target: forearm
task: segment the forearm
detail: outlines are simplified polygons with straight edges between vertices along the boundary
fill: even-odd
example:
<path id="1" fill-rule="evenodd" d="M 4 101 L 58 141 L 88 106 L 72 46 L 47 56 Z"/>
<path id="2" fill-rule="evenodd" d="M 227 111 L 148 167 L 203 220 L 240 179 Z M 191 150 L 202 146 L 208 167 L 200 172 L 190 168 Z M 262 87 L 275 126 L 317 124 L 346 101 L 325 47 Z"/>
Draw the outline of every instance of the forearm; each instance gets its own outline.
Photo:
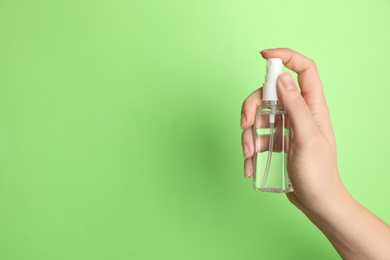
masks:
<path id="1" fill-rule="evenodd" d="M 379 259 L 381 260 L 390 259 L 390 227 L 385 223 L 353 199 L 343 186 L 337 193 L 328 198 L 321 206 L 316 209 L 304 209 L 302 210 L 309 219 L 324 233 L 343 259 Z"/>

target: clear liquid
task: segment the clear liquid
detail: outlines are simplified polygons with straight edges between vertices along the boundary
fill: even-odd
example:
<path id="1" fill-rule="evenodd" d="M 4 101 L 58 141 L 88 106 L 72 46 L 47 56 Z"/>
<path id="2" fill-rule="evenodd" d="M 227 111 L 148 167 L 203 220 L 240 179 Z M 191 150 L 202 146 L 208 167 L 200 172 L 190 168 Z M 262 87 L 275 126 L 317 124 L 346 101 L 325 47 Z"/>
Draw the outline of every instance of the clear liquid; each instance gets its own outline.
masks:
<path id="1" fill-rule="evenodd" d="M 286 164 L 289 139 L 289 126 L 288 119 L 284 111 L 279 106 L 275 111 L 275 107 L 271 110 L 270 106 L 265 105 L 259 108 L 256 114 L 254 129 L 254 135 L 255 153 L 253 158 L 254 162 L 254 190 L 277 193 L 284 193 L 292 191 L 292 187 L 288 177 Z"/>

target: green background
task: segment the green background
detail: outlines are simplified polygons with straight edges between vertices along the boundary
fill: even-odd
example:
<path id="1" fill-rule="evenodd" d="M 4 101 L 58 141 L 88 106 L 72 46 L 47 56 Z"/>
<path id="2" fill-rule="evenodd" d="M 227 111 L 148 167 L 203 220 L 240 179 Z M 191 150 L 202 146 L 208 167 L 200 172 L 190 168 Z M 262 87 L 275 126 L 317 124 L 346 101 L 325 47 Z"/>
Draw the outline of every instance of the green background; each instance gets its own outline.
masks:
<path id="1" fill-rule="evenodd" d="M 390 42 L 390 4 L 389 0 L 363 1 L 164 1 L 0 0 L 0 259 L 288 259 L 339 259 L 338 255 L 320 231 L 282 195 L 255 192 L 252 188 L 252 179 L 243 179 L 243 161 L 239 123 L 243 99 L 263 83 L 266 64 L 257 52 L 265 48 L 286 47 L 296 50 L 316 61 L 324 87 L 338 146 L 338 162 L 341 178 L 352 195 L 362 204 L 386 222 L 390 223 L 389 159 L 390 127 L 388 114 Z"/>

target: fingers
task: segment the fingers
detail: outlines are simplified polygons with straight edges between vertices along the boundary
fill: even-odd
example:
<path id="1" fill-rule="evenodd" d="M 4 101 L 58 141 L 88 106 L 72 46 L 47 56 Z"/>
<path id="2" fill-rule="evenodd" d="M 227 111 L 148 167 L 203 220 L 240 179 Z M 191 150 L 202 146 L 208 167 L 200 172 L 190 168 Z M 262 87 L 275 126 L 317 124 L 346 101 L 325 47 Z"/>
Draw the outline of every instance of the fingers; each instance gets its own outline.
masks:
<path id="1" fill-rule="evenodd" d="M 241 128 L 244 129 L 248 128 L 248 127 L 252 126 L 255 118 L 256 110 L 262 103 L 262 89 L 260 88 L 255 91 L 248 96 L 244 102 L 242 106 L 241 117 Z"/>
<path id="2" fill-rule="evenodd" d="M 243 154 L 245 159 L 252 157 L 254 152 L 253 135 L 253 131 L 252 127 L 249 127 L 242 132 L 242 142 Z"/>
<path id="3" fill-rule="evenodd" d="M 285 66 L 298 74 L 298 82 L 302 92 L 300 92 L 294 81 L 289 73 L 280 76 L 277 85 L 279 99 L 282 103 L 290 119 L 291 127 L 294 133 L 294 140 L 304 142 L 310 136 L 319 131 L 333 133 L 329 118 L 329 114 L 324 97 L 322 86 L 315 63 L 308 58 L 292 50 L 291 49 L 275 49 L 263 51 L 261 53 L 264 59 L 275 58 L 280 58 Z M 260 88 L 249 95 L 242 105 L 241 118 L 241 128 L 245 129 L 242 134 L 242 141 L 243 151 L 245 159 L 244 166 L 245 177 L 249 177 L 253 175 L 253 154 L 257 151 L 267 151 L 267 136 L 263 136 L 256 137 L 256 145 L 259 139 L 259 147 L 255 148 L 253 141 L 253 133 L 252 126 L 255 120 L 256 110 L 262 103 L 262 89 Z M 282 151 L 286 149 L 279 146 L 276 141 L 273 146 L 274 151 Z M 261 122 L 263 128 L 267 122 L 263 125 Z"/>
<path id="4" fill-rule="evenodd" d="M 243 153 L 245 158 L 244 165 L 244 175 L 247 179 L 253 175 L 253 157 L 256 152 L 264 152 L 269 150 L 269 146 L 270 134 L 256 134 L 256 142 L 255 140 L 256 145 L 254 145 L 253 132 L 253 128 L 249 127 L 242 132 L 242 143 Z M 285 134 L 285 129 L 280 128 L 276 124 L 276 130 L 274 136 L 273 152 L 287 152 L 289 143 L 289 138 Z"/>
<path id="5" fill-rule="evenodd" d="M 282 59 L 283 64 L 289 69 L 297 73 L 298 75 L 298 83 L 301 88 L 302 95 L 313 93 L 318 100 L 324 101 L 323 97 L 322 86 L 318 73 L 317 68 L 313 60 L 310 59 L 301 54 L 294 51 L 290 49 L 284 48 L 280 48 L 276 49 L 265 50 L 260 53 L 265 59 L 274 58 L 278 58 Z"/>
<path id="6" fill-rule="evenodd" d="M 284 48 L 265 50 L 261 52 L 262 57 L 266 59 L 273 58 L 280 58 L 285 66 L 298 74 L 298 83 L 301 89 L 301 93 L 307 104 L 313 116 L 315 122 L 317 122 L 321 125 L 324 119 L 326 120 L 329 116 L 328 111 L 323 92 L 322 84 L 318 73 L 316 65 L 314 61 L 290 49 Z"/>
<path id="7" fill-rule="evenodd" d="M 252 158 L 254 153 L 253 136 L 253 128 L 249 127 L 242 132 L 242 145 L 244 157 L 245 158 L 244 165 L 244 177 L 248 178 L 252 176 L 253 174 L 253 158 Z"/>
<path id="8" fill-rule="evenodd" d="M 253 131 L 252 128 L 246 128 L 242 133 L 242 146 L 244 158 L 247 159 L 253 156 L 255 152 L 261 152 L 268 151 L 269 147 L 269 135 L 261 134 L 263 135 L 256 134 L 256 144 L 254 145 Z M 278 144 L 277 140 L 275 140 L 274 145 L 274 149 L 278 149 L 279 153 L 281 150 L 281 145 Z"/>
<path id="9" fill-rule="evenodd" d="M 301 95 L 290 73 L 284 71 L 279 77 L 277 82 L 277 86 L 278 96 L 289 117 L 290 122 L 292 128 L 294 132 L 294 138 L 298 142 L 302 141 L 303 142 L 317 131 L 316 125 L 314 121 L 311 113 L 305 101 Z"/>
<path id="10" fill-rule="evenodd" d="M 257 108 L 261 105 L 262 101 L 262 89 L 260 88 L 255 91 L 249 95 L 242 105 L 241 120 L 241 128 L 245 129 L 242 134 L 242 143 L 243 151 L 245 159 L 244 164 L 244 177 L 248 178 L 253 175 L 253 159 L 252 157 L 254 152 L 253 137 L 253 130 L 251 126 L 253 125 Z"/>

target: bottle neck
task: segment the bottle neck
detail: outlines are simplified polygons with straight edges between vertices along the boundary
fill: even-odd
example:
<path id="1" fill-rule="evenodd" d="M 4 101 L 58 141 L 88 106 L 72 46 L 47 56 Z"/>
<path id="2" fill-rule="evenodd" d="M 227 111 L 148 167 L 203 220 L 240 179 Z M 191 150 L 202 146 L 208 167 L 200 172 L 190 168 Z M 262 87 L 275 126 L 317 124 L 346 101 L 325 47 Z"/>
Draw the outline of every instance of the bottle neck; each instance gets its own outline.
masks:
<path id="1" fill-rule="evenodd" d="M 279 110 L 284 110 L 284 109 L 280 101 L 278 100 L 268 101 L 269 100 L 265 101 L 262 101 L 262 105 L 260 106 L 265 107 L 275 107 Z"/>
<path id="2" fill-rule="evenodd" d="M 267 101 L 263 101 L 262 105 L 265 106 L 281 106 L 280 102 L 278 100 L 274 101 L 265 100 Z"/>

